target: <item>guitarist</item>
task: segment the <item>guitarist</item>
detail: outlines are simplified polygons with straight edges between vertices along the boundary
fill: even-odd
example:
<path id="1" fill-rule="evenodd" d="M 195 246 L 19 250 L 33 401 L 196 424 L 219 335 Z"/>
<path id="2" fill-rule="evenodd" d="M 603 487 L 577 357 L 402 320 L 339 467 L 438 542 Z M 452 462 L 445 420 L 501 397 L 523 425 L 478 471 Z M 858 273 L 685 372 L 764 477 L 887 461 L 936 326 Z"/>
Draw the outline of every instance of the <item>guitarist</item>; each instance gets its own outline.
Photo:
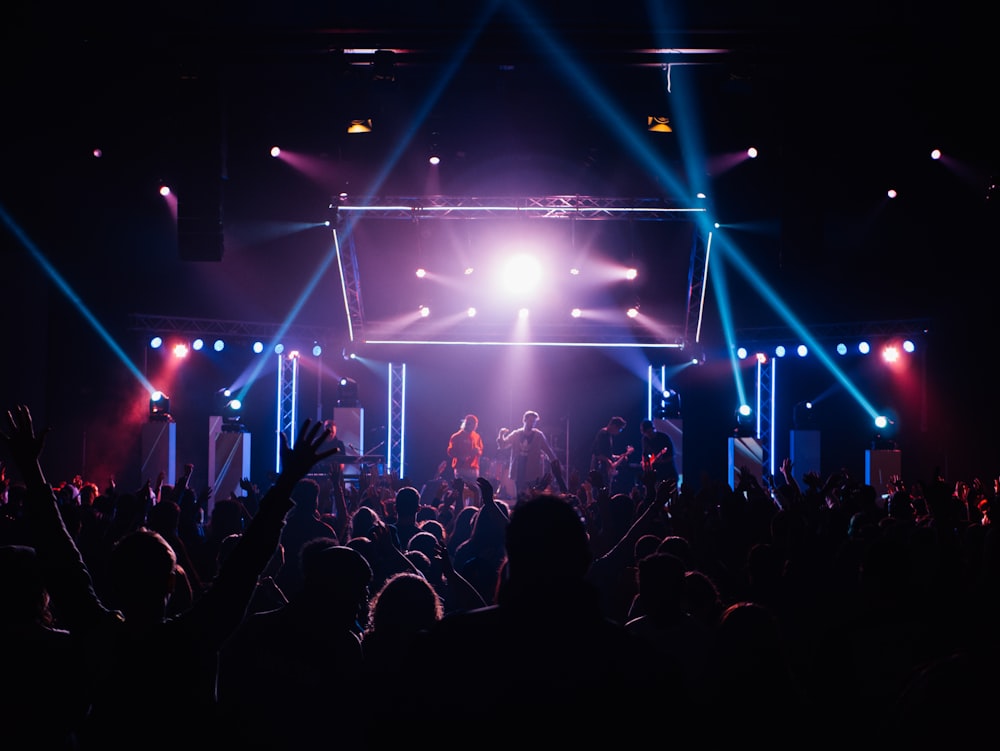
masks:
<path id="1" fill-rule="evenodd" d="M 610 491 L 621 466 L 625 460 L 634 450 L 633 446 L 628 446 L 625 452 L 620 454 L 614 454 L 614 437 L 622 433 L 627 425 L 626 420 L 619 416 L 613 416 L 597 433 L 592 444 L 590 471 L 599 473 L 602 483 Z"/>
<path id="2" fill-rule="evenodd" d="M 672 480 L 676 482 L 678 478 L 678 472 L 676 468 L 673 442 L 669 435 L 655 429 L 653 422 L 647 418 L 640 423 L 642 462 L 643 473 L 654 472 L 656 485 L 665 480 Z"/>

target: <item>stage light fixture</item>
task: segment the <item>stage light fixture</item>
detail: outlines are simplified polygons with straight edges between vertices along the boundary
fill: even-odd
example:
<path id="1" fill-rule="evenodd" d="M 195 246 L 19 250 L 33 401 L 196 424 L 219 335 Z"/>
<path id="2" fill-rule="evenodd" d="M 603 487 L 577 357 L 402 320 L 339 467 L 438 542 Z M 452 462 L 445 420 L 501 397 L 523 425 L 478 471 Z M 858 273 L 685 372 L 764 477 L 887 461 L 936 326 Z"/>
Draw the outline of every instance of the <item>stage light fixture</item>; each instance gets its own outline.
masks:
<path id="1" fill-rule="evenodd" d="M 356 381 L 348 377 L 341 377 L 338 383 L 337 400 L 336 407 L 358 407 L 358 387 Z"/>
<path id="2" fill-rule="evenodd" d="M 660 403 L 655 412 L 655 417 L 663 419 L 676 419 L 681 417 L 681 402 L 679 393 L 672 389 L 666 389 L 662 392 Z"/>
<path id="3" fill-rule="evenodd" d="M 649 132 L 662 133 L 670 133 L 674 131 L 671 124 L 670 118 L 666 116 L 657 116 L 651 115 L 647 117 L 647 129 Z"/>
<path id="4" fill-rule="evenodd" d="M 192 343 L 192 349 L 195 351 L 201 351 L 204 347 L 204 340 L 200 338 L 196 338 Z"/>
<path id="5" fill-rule="evenodd" d="M 321 356 L 322 352 L 322 346 L 317 343 L 312 347 L 312 352 L 313 356 L 317 357 Z"/>
<path id="6" fill-rule="evenodd" d="M 225 342 L 221 339 L 216 339 L 213 344 L 213 349 L 217 352 L 222 352 L 225 348 Z"/>
<path id="7" fill-rule="evenodd" d="M 370 133 L 373 128 L 373 123 L 371 118 L 363 118 L 361 119 L 352 119 L 347 126 L 347 134 L 353 134 Z"/>
<path id="8" fill-rule="evenodd" d="M 781 358 L 786 355 L 786 348 L 782 345 L 778 345 L 775 349 L 774 353 L 776 357 Z"/>
<path id="9" fill-rule="evenodd" d="M 814 426 L 814 414 L 813 405 L 811 401 L 805 400 L 797 403 L 793 410 L 793 425 L 796 430 L 801 430 L 812 429 Z"/>
<path id="10" fill-rule="evenodd" d="M 150 347 L 153 349 L 159 349 L 163 345 L 163 341 L 162 337 L 158 336 L 154 336 L 150 341 Z"/>
<path id="11" fill-rule="evenodd" d="M 150 395 L 149 406 L 149 421 L 156 421 L 171 422 L 172 418 L 170 411 L 170 399 L 162 391 L 155 391 Z"/>
<path id="12" fill-rule="evenodd" d="M 243 402 L 229 389 L 223 389 L 220 393 L 221 397 L 220 412 L 223 419 L 222 428 L 223 432 L 245 432 L 246 428 L 242 421 Z"/>
<path id="13" fill-rule="evenodd" d="M 754 423 L 754 417 L 752 408 L 746 404 L 741 404 L 736 411 L 736 425 L 734 433 L 737 437 L 754 437 L 756 434 Z"/>
<path id="14" fill-rule="evenodd" d="M 252 351 L 256 354 L 261 354 L 264 349 L 263 343 L 259 341 L 255 341 L 252 346 Z"/>

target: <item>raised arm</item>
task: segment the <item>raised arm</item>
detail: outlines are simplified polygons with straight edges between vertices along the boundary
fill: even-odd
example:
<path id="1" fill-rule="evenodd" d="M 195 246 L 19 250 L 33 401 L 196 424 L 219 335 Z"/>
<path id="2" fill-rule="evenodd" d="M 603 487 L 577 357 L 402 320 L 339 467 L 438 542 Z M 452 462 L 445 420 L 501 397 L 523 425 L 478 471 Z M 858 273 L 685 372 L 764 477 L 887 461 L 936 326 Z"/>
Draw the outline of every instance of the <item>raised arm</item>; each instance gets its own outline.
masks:
<path id="1" fill-rule="evenodd" d="M 103 605 L 95 593 L 91 576 L 73 539 L 64 524 L 55 495 L 45 478 L 40 462 L 40 458 L 48 428 L 36 434 L 29 408 L 19 404 L 15 409 L 6 413 L 8 431 L 0 433 L 0 443 L 9 454 L 21 475 L 26 487 L 25 516 L 45 579 L 45 586 L 60 612 L 63 626 L 72 631 L 87 630 L 112 614 Z"/>

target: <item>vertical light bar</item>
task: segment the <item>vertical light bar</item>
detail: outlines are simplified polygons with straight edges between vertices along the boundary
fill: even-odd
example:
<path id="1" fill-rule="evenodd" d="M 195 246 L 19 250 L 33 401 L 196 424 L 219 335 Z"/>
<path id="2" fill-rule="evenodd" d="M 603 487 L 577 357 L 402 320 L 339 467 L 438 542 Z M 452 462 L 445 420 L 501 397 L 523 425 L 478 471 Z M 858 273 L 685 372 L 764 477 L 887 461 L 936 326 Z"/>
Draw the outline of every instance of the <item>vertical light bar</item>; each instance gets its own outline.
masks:
<path id="1" fill-rule="evenodd" d="M 288 436 L 289 446 L 293 446 L 295 442 L 295 435 L 298 424 L 297 409 L 298 383 L 299 377 L 298 368 L 299 360 L 298 356 L 290 357 L 292 368 L 292 388 L 291 392 L 292 396 L 289 414 L 289 434 Z"/>
<path id="2" fill-rule="evenodd" d="M 392 449 L 393 425 L 394 412 L 393 407 L 393 364 L 389 362 L 387 368 L 387 404 L 386 437 L 385 453 L 386 455 L 386 473 L 391 475 L 392 465 L 392 457 L 393 453 Z"/>
<path id="3" fill-rule="evenodd" d="M 651 363 L 648 367 L 647 382 L 647 419 L 652 419 L 653 410 L 652 406 L 653 384 L 653 367 Z"/>
<path id="4" fill-rule="evenodd" d="M 779 358 L 775 358 L 770 361 L 771 372 L 770 397 L 770 423 L 769 437 L 770 443 L 769 472 L 772 478 L 775 476 L 775 437 L 777 432 L 775 428 L 776 402 L 776 381 L 777 383 L 776 373 L 777 363 Z"/>
<path id="5" fill-rule="evenodd" d="M 700 342 L 700 335 L 703 316 L 704 304 L 707 287 L 707 281 L 709 269 L 709 262 L 712 236 L 712 232 L 709 232 L 706 242 L 706 249 L 704 266 L 702 284 L 701 283 L 698 319 L 696 327 L 695 342 Z"/>
<path id="6" fill-rule="evenodd" d="M 277 385 L 276 408 L 276 433 L 275 437 L 276 441 L 275 468 L 276 473 L 280 472 L 281 468 L 281 441 L 280 434 L 282 430 L 282 414 L 283 392 L 283 365 L 280 353 L 277 357 L 277 377 L 276 381 Z"/>
<path id="7" fill-rule="evenodd" d="M 659 397 L 662 402 L 663 392 L 666 391 L 666 366 L 661 364 L 660 371 L 660 376 Z M 652 415 L 648 418 L 652 420 Z"/>
<path id="8" fill-rule="evenodd" d="M 342 255 L 337 231 L 334 227 L 333 234 L 335 252 L 345 308 L 349 339 L 352 343 L 354 340 L 354 335 L 347 284 L 345 276 Z"/>
<path id="9" fill-rule="evenodd" d="M 757 359 L 757 374 L 755 388 L 755 398 L 756 402 L 755 407 L 755 414 L 756 426 L 755 437 L 759 439 L 761 435 L 761 381 L 763 365 L 760 358 Z"/>
<path id="10" fill-rule="evenodd" d="M 400 422 L 400 477 L 403 477 L 405 465 L 405 438 L 406 432 L 405 425 L 406 403 L 406 366 L 405 362 L 402 366 L 401 391 Z"/>

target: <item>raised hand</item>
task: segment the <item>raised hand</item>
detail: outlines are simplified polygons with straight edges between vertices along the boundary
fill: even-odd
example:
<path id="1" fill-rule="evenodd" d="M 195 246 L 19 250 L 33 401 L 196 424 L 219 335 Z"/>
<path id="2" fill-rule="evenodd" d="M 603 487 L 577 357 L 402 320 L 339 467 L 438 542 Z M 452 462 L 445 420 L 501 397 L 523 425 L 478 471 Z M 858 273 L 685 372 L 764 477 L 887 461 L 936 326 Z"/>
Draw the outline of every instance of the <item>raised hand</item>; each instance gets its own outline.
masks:
<path id="1" fill-rule="evenodd" d="M 483 505 L 494 502 L 494 492 L 493 487 L 487 478 L 481 477 L 476 478 L 476 482 L 481 494 Z"/>
<path id="2" fill-rule="evenodd" d="M 41 471 L 38 464 L 38 460 L 44 447 L 45 438 L 50 429 L 45 429 L 40 433 L 36 433 L 29 408 L 25 405 L 18 405 L 13 411 L 8 410 L 6 415 L 9 428 L 7 432 L 0 431 L 0 441 L 6 448 L 21 472 L 26 475 L 37 474 L 37 478 L 41 478 Z"/>
<path id="3" fill-rule="evenodd" d="M 287 436 L 282 432 L 280 436 L 281 446 L 280 450 L 281 462 L 280 476 L 294 483 L 303 478 L 315 464 L 337 453 L 339 449 L 335 446 L 325 450 L 320 449 L 331 433 L 330 429 L 324 426 L 322 422 L 314 422 L 307 418 L 302 424 L 298 439 L 293 446 L 289 446 Z"/>

